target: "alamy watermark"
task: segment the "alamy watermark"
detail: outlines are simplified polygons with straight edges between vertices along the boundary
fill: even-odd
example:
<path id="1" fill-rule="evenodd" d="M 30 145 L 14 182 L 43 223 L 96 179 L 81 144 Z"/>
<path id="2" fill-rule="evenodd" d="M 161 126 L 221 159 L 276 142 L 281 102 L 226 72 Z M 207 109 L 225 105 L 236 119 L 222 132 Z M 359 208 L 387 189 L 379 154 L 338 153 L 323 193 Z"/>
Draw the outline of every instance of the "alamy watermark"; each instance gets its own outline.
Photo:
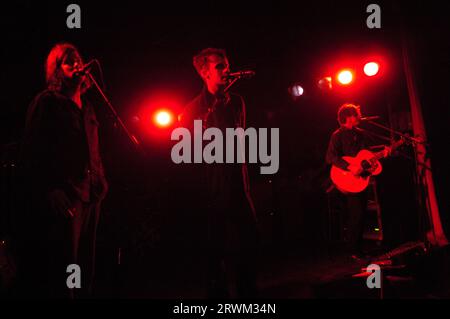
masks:
<path id="1" fill-rule="evenodd" d="M 372 29 L 377 28 L 375 29 L 380 29 L 381 27 L 381 9 L 379 5 L 377 4 L 371 4 L 367 6 L 366 11 L 368 13 L 372 13 L 367 17 L 366 21 L 366 24 L 368 28 Z"/>
<path id="2" fill-rule="evenodd" d="M 375 264 L 370 264 L 367 268 L 367 273 L 371 273 L 368 277 L 366 281 L 367 287 L 370 289 L 376 288 L 380 289 L 381 287 L 381 269 L 379 265 Z"/>
<path id="3" fill-rule="evenodd" d="M 75 29 L 73 28 L 80 29 L 81 27 L 81 9 L 79 5 L 77 4 L 71 4 L 67 6 L 66 11 L 66 12 L 71 14 L 66 18 L 66 24 L 69 29 Z"/>
<path id="4" fill-rule="evenodd" d="M 75 264 L 71 264 L 67 266 L 66 271 L 66 272 L 71 274 L 66 278 L 66 284 L 69 289 L 77 288 L 81 288 L 81 269 L 79 265 Z"/>
<path id="5" fill-rule="evenodd" d="M 192 139 L 191 132 L 186 128 L 176 128 L 171 135 L 171 140 L 180 141 L 172 147 L 171 154 L 172 161 L 177 164 L 184 163 L 246 163 L 248 158 L 248 163 L 255 163 L 268 164 L 260 167 L 260 174 L 274 174 L 278 172 L 279 166 L 279 128 L 270 128 L 270 142 L 269 144 L 268 128 L 259 128 L 258 131 L 254 128 L 226 128 L 224 137 L 221 129 L 213 127 L 207 128 L 203 133 L 202 120 L 194 120 L 193 143 L 193 153 L 192 150 Z M 203 141 L 208 141 L 210 142 L 203 147 Z"/>

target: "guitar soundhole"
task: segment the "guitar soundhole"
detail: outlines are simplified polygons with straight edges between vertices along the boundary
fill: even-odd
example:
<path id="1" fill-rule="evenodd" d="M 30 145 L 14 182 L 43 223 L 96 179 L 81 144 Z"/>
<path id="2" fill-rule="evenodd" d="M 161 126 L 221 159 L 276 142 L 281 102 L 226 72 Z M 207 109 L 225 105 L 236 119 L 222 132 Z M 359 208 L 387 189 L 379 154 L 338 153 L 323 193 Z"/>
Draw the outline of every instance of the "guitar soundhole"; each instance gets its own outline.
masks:
<path id="1" fill-rule="evenodd" d="M 362 168 L 365 170 L 369 170 L 372 166 L 370 162 L 366 160 L 363 160 L 361 163 Z"/>
<path id="2" fill-rule="evenodd" d="M 364 170 L 360 175 L 363 179 L 364 177 L 364 179 L 369 177 L 370 175 L 371 177 L 371 172 L 366 170 Z"/>

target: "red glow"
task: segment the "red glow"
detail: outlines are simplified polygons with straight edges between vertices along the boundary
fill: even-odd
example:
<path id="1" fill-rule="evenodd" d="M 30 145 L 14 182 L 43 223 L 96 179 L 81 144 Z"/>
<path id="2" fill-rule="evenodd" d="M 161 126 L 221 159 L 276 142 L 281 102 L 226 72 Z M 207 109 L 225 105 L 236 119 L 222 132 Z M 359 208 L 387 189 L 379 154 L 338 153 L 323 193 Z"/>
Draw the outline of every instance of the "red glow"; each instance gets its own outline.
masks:
<path id="1" fill-rule="evenodd" d="M 368 62 L 370 63 L 366 63 L 364 67 L 364 73 L 368 76 L 373 76 L 377 74 L 379 70 L 379 66 L 378 63 L 374 62 Z"/>
<path id="2" fill-rule="evenodd" d="M 347 69 L 339 72 L 337 78 L 340 84 L 347 85 L 351 83 L 352 83 L 354 77 L 353 72 Z"/>
<path id="3" fill-rule="evenodd" d="M 319 88 L 323 90 L 331 90 L 333 86 L 332 83 L 332 77 L 328 76 L 323 78 L 318 82 L 318 84 Z"/>

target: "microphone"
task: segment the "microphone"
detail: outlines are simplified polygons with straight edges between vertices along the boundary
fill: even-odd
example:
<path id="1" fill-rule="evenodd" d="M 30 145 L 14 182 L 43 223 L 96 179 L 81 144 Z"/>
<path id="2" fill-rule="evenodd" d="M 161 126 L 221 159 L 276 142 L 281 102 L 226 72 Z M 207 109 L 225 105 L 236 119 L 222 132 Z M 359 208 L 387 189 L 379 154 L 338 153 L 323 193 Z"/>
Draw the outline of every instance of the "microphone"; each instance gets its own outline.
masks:
<path id="1" fill-rule="evenodd" d="M 255 72 L 251 70 L 243 70 L 245 71 L 241 71 L 230 73 L 228 76 L 228 78 L 233 79 L 242 79 L 240 78 L 248 79 L 254 76 L 255 74 Z"/>
<path id="2" fill-rule="evenodd" d="M 360 121 L 368 121 L 380 119 L 380 116 L 367 116 L 369 117 L 364 117 L 360 118 Z"/>
<path id="3" fill-rule="evenodd" d="M 85 64 L 82 68 L 74 72 L 73 76 L 76 77 L 82 76 L 88 74 L 93 65 L 96 60 L 94 59 L 89 62 L 90 63 Z"/>

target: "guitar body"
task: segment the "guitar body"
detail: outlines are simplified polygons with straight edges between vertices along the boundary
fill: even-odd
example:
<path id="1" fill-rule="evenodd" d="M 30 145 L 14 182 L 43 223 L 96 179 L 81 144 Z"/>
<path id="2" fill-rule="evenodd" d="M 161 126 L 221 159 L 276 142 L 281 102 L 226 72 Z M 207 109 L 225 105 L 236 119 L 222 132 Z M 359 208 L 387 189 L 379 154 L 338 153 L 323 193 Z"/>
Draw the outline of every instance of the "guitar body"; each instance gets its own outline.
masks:
<path id="1" fill-rule="evenodd" d="M 374 154 L 370 151 L 366 150 L 361 150 L 356 157 L 345 156 L 342 158 L 351 165 L 355 165 L 361 167 L 362 163 L 366 161 L 371 164 L 371 168 L 364 171 L 364 173 L 359 176 L 354 175 L 352 172 L 344 170 L 333 165 L 331 169 L 331 173 L 330 175 L 331 179 L 335 185 L 341 192 L 346 193 L 358 193 L 363 191 L 368 185 L 370 180 L 370 176 L 377 175 L 381 173 L 382 169 L 380 162 L 376 159 Z"/>

